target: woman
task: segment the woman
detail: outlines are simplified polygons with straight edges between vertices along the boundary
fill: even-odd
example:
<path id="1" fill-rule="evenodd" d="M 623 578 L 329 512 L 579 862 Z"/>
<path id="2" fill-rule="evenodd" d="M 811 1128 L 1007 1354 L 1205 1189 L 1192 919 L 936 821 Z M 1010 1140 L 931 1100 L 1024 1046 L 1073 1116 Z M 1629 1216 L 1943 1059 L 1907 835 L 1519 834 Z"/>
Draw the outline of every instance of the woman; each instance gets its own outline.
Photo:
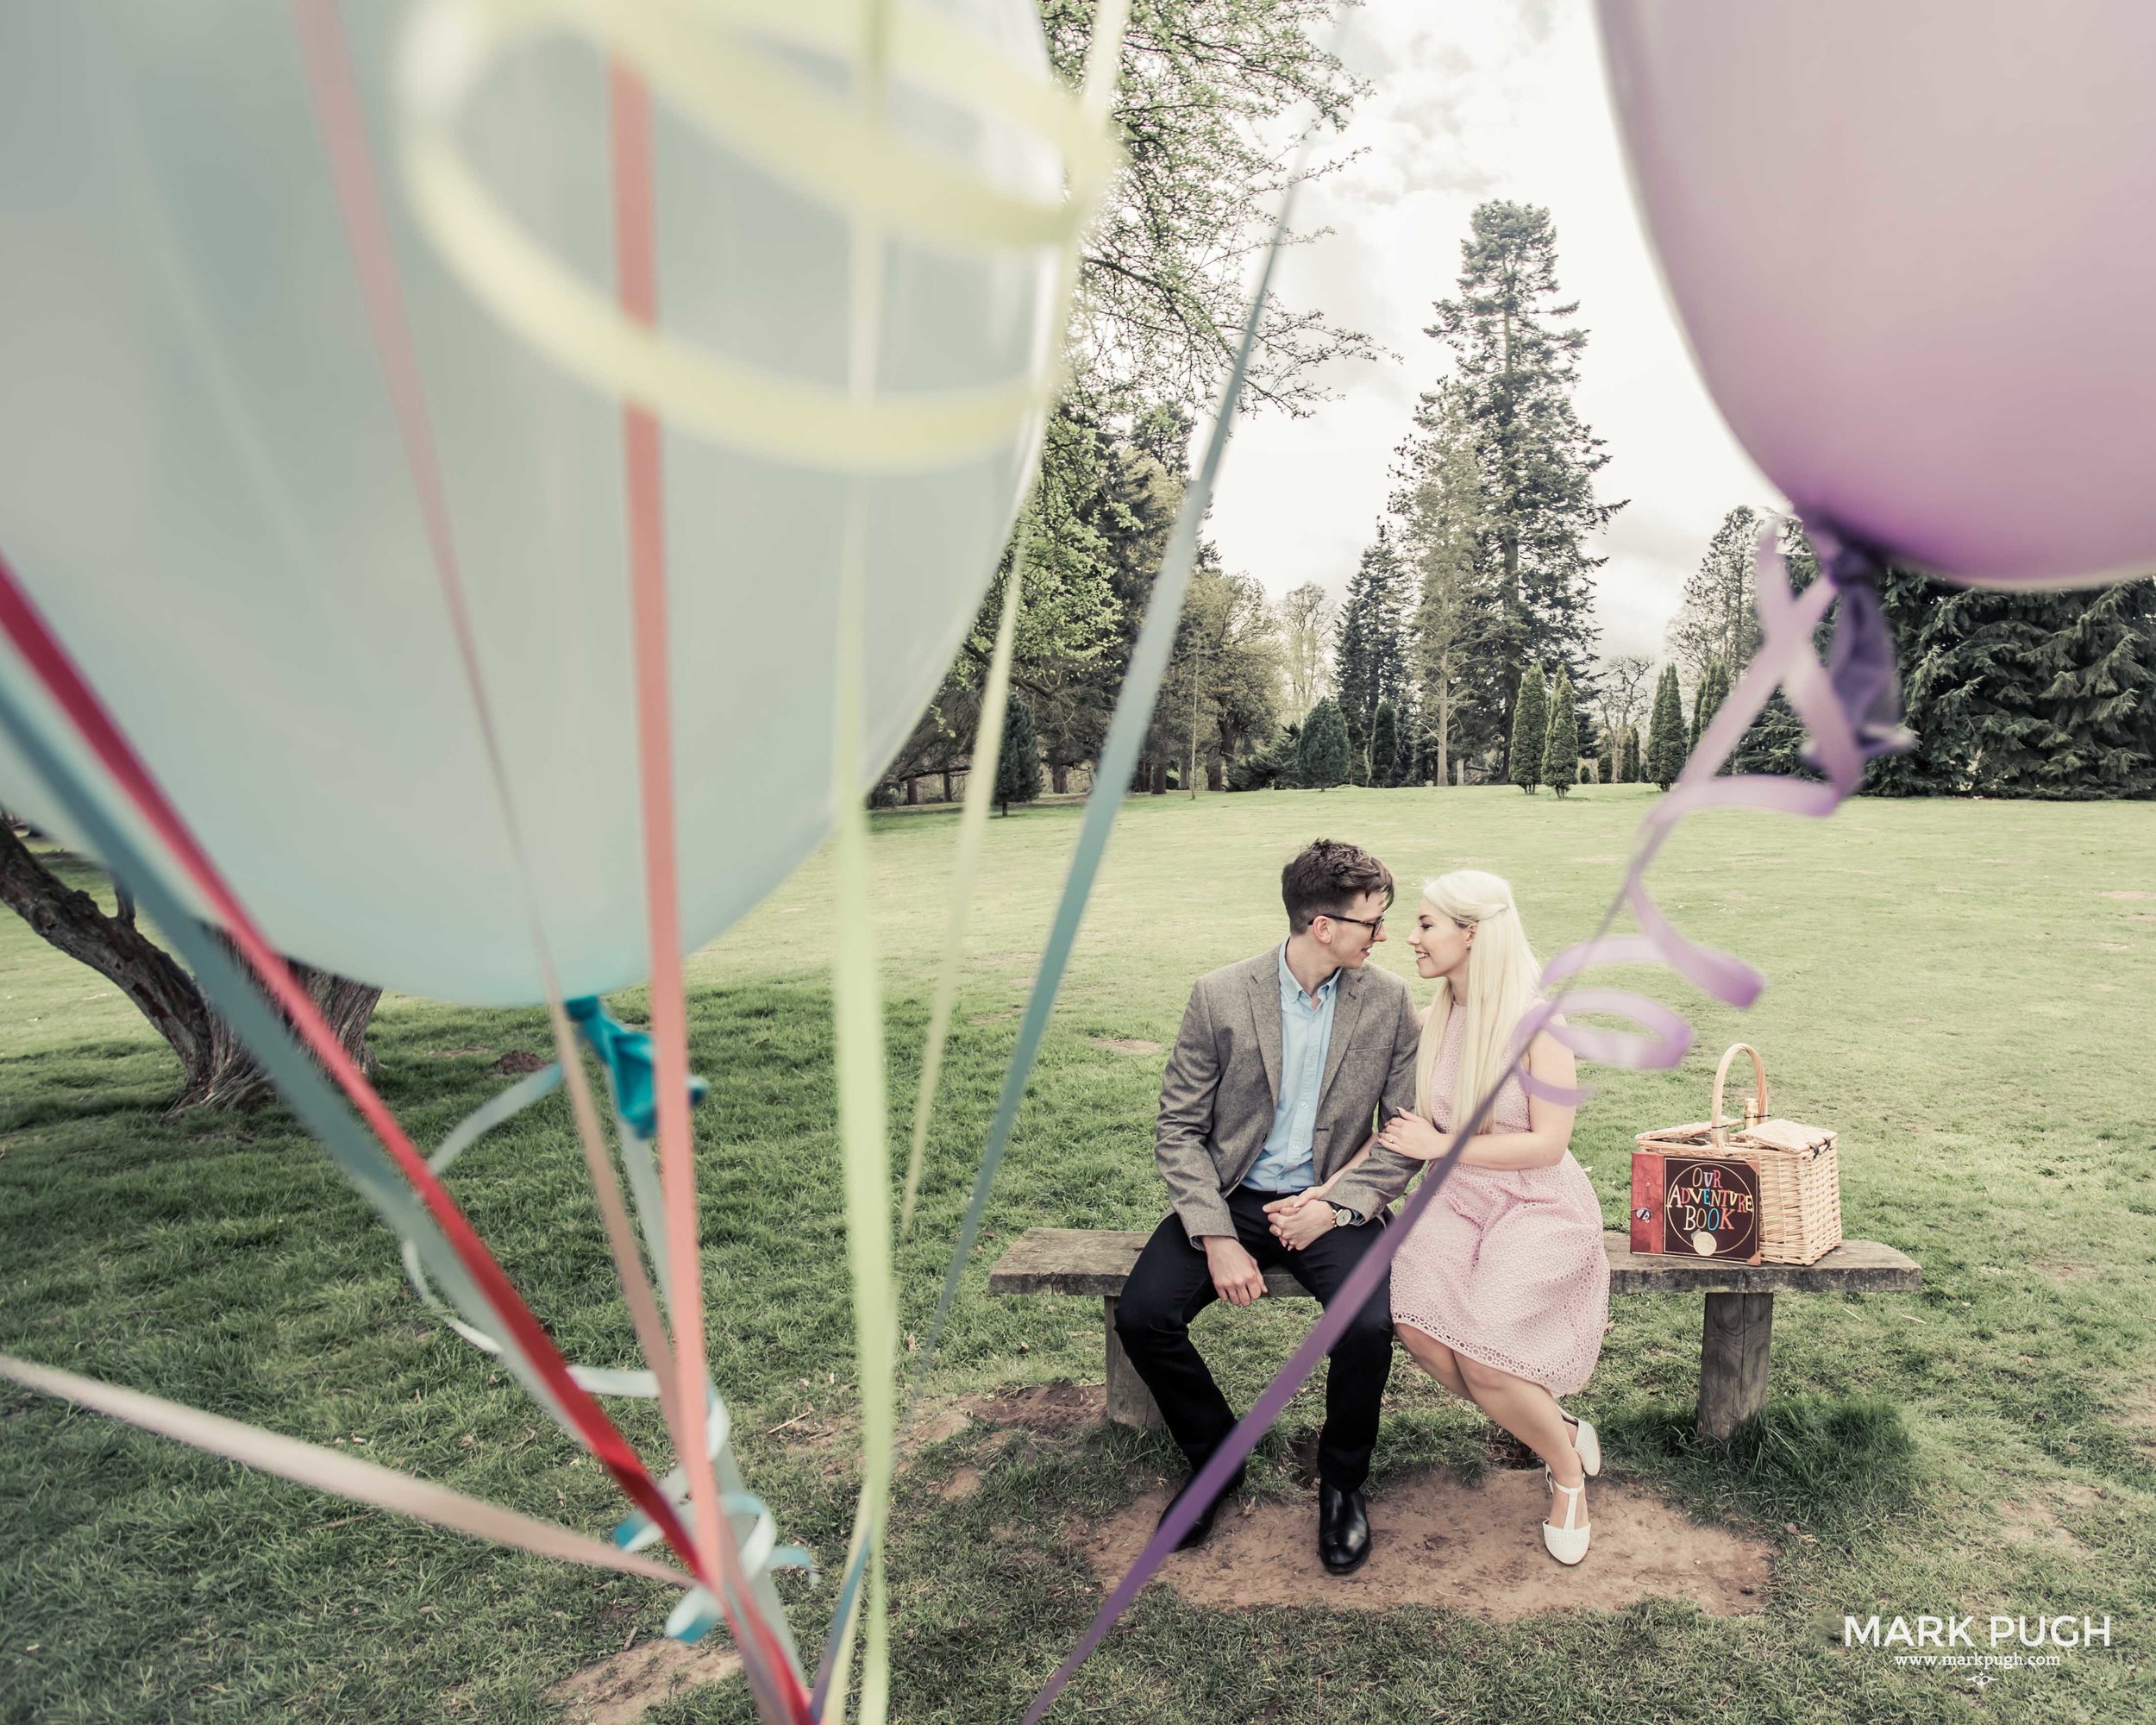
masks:
<path id="1" fill-rule="evenodd" d="M 1585 1173 L 1569 1151 L 1575 1110 L 1534 1098 L 1511 1076 L 1390 1267 L 1395 1333 L 1417 1362 L 1450 1391 L 1470 1400 L 1543 1459 L 1552 1502 L 1542 1529 L 1546 1549 L 1562 1564 L 1578 1564 L 1590 1543 L 1583 1482 L 1601 1467 L 1594 1427 L 1565 1414 L 1556 1398 L 1583 1388 L 1596 1361 L 1607 1319 L 1609 1277 L 1600 1207 Z M 1410 940 L 1420 975 L 1438 982 L 1421 1032 L 1415 1112 L 1399 1111 L 1376 1138 L 1390 1150 L 1426 1162 L 1442 1157 L 1452 1143 L 1447 1128 L 1467 1114 L 1509 1063 L 1515 1030 L 1538 994 L 1540 974 L 1506 881 L 1481 870 L 1459 870 L 1427 883 Z M 1570 1051 L 1545 1033 L 1528 1050 L 1526 1065 L 1539 1080 L 1569 1088 L 1576 1077 Z"/>

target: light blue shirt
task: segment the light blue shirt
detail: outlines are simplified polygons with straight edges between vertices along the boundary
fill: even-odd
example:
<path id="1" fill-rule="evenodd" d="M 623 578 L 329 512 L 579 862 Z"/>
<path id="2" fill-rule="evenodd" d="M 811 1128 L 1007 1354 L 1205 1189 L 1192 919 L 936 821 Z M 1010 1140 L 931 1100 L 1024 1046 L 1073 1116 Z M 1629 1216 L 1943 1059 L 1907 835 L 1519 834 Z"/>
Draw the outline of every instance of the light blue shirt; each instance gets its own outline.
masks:
<path id="1" fill-rule="evenodd" d="M 1282 1065 L 1274 1122 L 1261 1156 L 1244 1181 L 1245 1186 L 1272 1192 L 1300 1191 L 1315 1183 L 1313 1149 L 1317 1112 L 1334 1019 L 1339 972 L 1336 970 L 1313 995 L 1306 994 L 1286 963 L 1284 942 L 1278 953 L 1282 1019 Z"/>

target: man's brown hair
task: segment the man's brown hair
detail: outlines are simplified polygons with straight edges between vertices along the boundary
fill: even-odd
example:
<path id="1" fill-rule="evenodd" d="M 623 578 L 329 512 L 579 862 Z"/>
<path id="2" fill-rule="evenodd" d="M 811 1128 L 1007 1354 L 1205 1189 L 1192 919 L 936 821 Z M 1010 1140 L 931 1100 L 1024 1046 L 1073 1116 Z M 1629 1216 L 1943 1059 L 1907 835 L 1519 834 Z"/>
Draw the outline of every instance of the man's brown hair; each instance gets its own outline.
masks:
<path id="1" fill-rule="evenodd" d="M 1389 871 L 1376 857 L 1353 844 L 1318 838 L 1288 863 L 1282 872 L 1282 893 L 1292 933 L 1304 932 L 1318 915 L 1346 916 L 1357 898 L 1368 893 L 1382 892 L 1388 909 L 1395 896 L 1395 882 Z"/>

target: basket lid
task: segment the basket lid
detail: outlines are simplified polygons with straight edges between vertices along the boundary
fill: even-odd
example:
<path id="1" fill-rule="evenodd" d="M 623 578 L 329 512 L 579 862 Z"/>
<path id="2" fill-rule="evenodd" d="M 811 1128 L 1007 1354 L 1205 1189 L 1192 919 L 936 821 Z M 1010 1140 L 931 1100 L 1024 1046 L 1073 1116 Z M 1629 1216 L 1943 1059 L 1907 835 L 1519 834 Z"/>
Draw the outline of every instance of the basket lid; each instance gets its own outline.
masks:
<path id="1" fill-rule="evenodd" d="M 1789 1152 L 1814 1152 L 1831 1147 L 1837 1142 L 1834 1130 L 1778 1118 L 1752 1122 L 1727 1134 L 1732 1143 Z"/>

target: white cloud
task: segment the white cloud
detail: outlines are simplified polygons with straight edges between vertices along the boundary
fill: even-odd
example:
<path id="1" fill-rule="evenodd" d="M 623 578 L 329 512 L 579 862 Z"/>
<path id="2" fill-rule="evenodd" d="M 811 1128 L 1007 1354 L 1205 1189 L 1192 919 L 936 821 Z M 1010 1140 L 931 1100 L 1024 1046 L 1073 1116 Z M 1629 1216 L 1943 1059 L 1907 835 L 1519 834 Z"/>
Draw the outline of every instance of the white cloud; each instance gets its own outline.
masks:
<path id="1" fill-rule="evenodd" d="M 1598 479 L 1602 498 L 1630 499 L 1605 536 L 1599 604 L 1609 650 L 1657 651 L 1682 584 L 1725 511 L 1735 504 L 1772 505 L 1777 495 L 1730 436 L 1695 374 L 1632 206 L 1586 0 L 1526 0 L 1514 8 L 1430 7 L 1427 0 L 1373 0 L 1356 9 L 1344 57 L 1376 86 L 1342 142 L 1366 154 L 1311 190 L 1296 224 L 1336 230 L 1282 259 L 1287 292 L 1367 333 L 1400 358 L 1335 370 L 1325 381 L 1341 396 L 1304 419 L 1262 415 L 1238 425 L 1208 527 L 1230 567 L 1248 570 L 1277 593 L 1311 580 L 1344 585 L 1385 503 L 1390 454 L 1406 434 L 1414 398 L 1441 373 L 1443 351 L 1423 333 L 1432 302 L 1451 292 L 1472 207 L 1493 196 L 1548 206 L 1557 230 L 1560 278 L 1592 336 L 1583 359 L 1578 407 L 1612 457 Z"/>

